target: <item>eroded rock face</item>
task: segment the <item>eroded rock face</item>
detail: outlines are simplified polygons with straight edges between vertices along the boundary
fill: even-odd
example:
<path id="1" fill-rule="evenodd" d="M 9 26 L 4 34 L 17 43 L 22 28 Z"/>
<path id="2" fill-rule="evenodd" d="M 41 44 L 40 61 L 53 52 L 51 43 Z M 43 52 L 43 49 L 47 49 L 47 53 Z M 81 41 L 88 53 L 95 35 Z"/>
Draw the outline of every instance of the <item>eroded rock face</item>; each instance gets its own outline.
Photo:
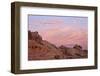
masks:
<path id="1" fill-rule="evenodd" d="M 34 32 L 28 31 L 28 36 L 29 40 L 34 40 L 40 43 L 42 41 L 42 37 L 39 35 L 37 31 Z"/>
<path id="2" fill-rule="evenodd" d="M 53 46 L 49 43 L 45 41 L 43 41 L 40 43 L 39 43 L 34 40 L 29 40 L 28 43 L 29 43 L 28 48 L 28 59 L 31 60 L 44 60 L 57 59 L 62 59 L 63 57 L 63 53 L 59 50 Z"/>
<path id="3" fill-rule="evenodd" d="M 39 43 L 41 43 L 42 39 L 42 38 L 38 33 L 37 31 L 33 32 L 32 33 L 32 39 L 38 42 Z"/>

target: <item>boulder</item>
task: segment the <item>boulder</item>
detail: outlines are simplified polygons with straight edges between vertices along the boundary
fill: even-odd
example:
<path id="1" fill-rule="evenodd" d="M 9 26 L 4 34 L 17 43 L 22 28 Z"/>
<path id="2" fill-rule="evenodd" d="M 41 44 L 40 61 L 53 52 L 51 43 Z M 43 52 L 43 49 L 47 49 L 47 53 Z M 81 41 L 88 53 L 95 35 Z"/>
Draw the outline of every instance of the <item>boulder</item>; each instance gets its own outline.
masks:
<path id="1" fill-rule="evenodd" d="M 78 50 L 82 50 L 82 46 L 75 44 L 73 48 Z"/>

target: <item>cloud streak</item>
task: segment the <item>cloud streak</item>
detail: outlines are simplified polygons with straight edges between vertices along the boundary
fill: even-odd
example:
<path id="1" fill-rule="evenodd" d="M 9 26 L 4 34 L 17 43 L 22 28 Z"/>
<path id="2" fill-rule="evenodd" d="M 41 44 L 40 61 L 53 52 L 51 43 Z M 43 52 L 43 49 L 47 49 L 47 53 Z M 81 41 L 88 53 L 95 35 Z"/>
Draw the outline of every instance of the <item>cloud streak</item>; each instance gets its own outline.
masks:
<path id="1" fill-rule="evenodd" d="M 51 29 L 43 31 L 40 31 L 40 35 L 42 36 L 44 40 L 48 40 L 48 41 L 53 43 L 54 44 L 58 46 L 62 45 L 66 45 L 67 46 L 69 44 L 78 44 L 82 46 L 84 47 L 82 48 L 87 48 L 87 38 L 88 40 L 87 35 L 87 30 L 83 29 L 79 30 L 81 29 L 79 28 L 65 27 L 67 28 L 61 28 Z"/>

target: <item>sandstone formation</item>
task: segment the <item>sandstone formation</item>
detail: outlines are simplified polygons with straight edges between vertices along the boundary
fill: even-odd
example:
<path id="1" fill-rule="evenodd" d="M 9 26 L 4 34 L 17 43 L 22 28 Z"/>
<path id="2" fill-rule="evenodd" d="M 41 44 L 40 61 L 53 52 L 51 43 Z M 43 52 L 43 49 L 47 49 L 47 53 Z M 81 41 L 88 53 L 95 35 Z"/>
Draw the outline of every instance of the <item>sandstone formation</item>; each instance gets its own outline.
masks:
<path id="1" fill-rule="evenodd" d="M 66 47 L 63 45 L 62 45 L 59 47 L 57 47 L 53 44 L 47 41 L 42 39 L 42 38 L 37 31 L 34 32 L 28 31 L 28 60 L 44 60 L 59 59 L 68 59 L 83 58 L 87 58 L 87 50 L 82 50 L 82 47 L 81 46 L 76 44 L 73 48 Z"/>

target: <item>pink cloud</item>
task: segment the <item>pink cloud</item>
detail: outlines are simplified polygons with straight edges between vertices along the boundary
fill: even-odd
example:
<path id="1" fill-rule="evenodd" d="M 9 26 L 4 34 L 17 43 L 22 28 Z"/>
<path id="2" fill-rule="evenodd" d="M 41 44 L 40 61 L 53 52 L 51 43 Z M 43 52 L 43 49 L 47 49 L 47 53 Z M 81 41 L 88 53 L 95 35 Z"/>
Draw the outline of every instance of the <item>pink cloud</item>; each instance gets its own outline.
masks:
<path id="1" fill-rule="evenodd" d="M 48 41 L 58 46 L 62 45 L 73 44 L 78 44 L 82 46 L 84 47 L 82 48 L 87 48 L 87 31 L 84 29 L 79 28 L 75 28 L 68 26 L 67 26 L 63 28 L 59 28 L 61 27 L 46 30 L 43 30 L 39 32 L 40 34 L 41 36 L 42 34 L 43 39 Z"/>

